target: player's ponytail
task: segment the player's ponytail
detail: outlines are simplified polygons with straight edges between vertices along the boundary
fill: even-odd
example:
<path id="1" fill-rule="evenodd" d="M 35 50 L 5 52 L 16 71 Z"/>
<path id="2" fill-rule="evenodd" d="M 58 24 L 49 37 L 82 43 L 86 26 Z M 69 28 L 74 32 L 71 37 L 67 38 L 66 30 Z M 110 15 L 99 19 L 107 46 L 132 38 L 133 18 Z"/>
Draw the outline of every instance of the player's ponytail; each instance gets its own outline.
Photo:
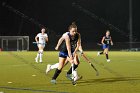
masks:
<path id="1" fill-rule="evenodd" d="M 72 25 L 76 25 L 76 23 L 74 22 L 72 22 Z"/>

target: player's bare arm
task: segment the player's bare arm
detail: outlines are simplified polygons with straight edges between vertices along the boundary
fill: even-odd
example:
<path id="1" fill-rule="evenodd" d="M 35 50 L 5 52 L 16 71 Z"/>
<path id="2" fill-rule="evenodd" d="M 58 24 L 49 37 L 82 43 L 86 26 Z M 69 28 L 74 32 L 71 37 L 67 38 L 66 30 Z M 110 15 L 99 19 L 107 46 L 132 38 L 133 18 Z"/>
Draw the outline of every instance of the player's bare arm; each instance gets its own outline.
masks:
<path id="1" fill-rule="evenodd" d="M 103 37 L 101 43 L 104 44 L 105 37 Z"/>
<path id="2" fill-rule="evenodd" d="M 58 50 L 59 48 L 59 47 L 63 41 L 64 39 L 62 36 L 58 41 L 57 46 L 56 44 L 55 50 Z"/>
<path id="3" fill-rule="evenodd" d="M 113 45 L 113 42 L 111 36 L 110 39 L 111 45 Z"/>
<path id="4" fill-rule="evenodd" d="M 73 62 L 73 58 L 71 53 L 71 49 L 70 40 L 68 36 L 68 34 L 65 39 L 66 43 L 66 46 L 68 51 L 68 55 L 70 59 L 69 59 L 72 64 Z"/>
<path id="5" fill-rule="evenodd" d="M 48 37 L 45 38 L 46 42 L 48 42 Z"/>
<path id="6" fill-rule="evenodd" d="M 38 44 L 38 37 L 36 35 L 35 40 Z"/>

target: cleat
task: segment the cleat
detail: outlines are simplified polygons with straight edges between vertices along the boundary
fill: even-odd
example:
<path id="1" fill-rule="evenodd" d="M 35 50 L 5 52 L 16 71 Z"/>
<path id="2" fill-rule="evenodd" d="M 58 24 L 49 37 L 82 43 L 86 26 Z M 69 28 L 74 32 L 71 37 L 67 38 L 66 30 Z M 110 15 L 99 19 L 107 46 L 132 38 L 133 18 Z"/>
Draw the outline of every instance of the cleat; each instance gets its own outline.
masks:
<path id="1" fill-rule="evenodd" d="M 110 62 L 110 59 L 107 59 L 107 62 Z"/>
<path id="2" fill-rule="evenodd" d="M 72 80 L 71 75 L 72 74 L 66 74 L 67 79 Z"/>
<path id="3" fill-rule="evenodd" d="M 41 63 L 42 63 L 42 60 L 38 61 Z"/>
<path id="4" fill-rule="evenodd" d="M 47 65 L 46 74 L 52 69 L 50 67 L 52 66 L 49 64 Z"/>
<path id="5" fill-rule="evenodd" d="M 97 52 L 97 56 L 101 55 L 100 54 L 100 52 Z"/>
<path id="6" fill-rule="evenodd" d="M 76 82 L 76 81 L 72 80 L 72 83 L 75 87 L 77 83 Z"/>
<path id="7" fill-rule="evenodd" d="M 79 77 L 75 77 L 74 80 L 75 82 L 83 78 L 81 77 L 83 76 L 77 76 Z"/>
<path id="8" fill-rule="evenodd" d="M 51 82 L 52 84 L 56 84 L 56 80 L 54 79 L 52 79 Z"/>
<path id="9" fill-rule="evenodd" d="M 35 62 L 38 63 L 38 59 L 36 58 L 35 57 Z"/>

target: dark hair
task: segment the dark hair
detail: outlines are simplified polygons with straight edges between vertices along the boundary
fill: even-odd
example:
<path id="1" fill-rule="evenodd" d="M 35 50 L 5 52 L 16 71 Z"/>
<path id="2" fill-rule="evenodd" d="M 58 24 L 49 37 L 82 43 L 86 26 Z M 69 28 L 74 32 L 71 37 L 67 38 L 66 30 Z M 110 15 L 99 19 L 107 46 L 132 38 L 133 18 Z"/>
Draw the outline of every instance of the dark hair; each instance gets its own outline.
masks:
<path id="1" fill-rule="evenodd" d="M 76 21 L 75 23 L 73 20 L 72 25 L 76 25 Z"/>
<path id="2" fill-rule="evenodd" d="M 41 31 L 43 29 L 47 30 L 47 28 L 45 27 L 41 27 Z"/>
<path id="3" fill-rule="evenodd" d="M 69 30 L 72 28 L 77 28 L 77 24 L 76 26 L 75 22 L 71 22 L 73 23 L 68 27 L 68 31 Z"/>

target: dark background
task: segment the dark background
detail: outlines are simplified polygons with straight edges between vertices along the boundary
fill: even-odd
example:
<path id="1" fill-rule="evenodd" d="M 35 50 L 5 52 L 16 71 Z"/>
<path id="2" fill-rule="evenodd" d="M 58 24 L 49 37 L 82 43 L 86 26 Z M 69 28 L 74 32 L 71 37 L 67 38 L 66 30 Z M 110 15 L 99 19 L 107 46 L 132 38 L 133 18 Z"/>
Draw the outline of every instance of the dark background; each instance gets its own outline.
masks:
<path id="1" fill-rule="evenodd" d="M 33 50 L 37 48 L 31 45 L 34 40 L 35 35 L 40 32 L 40 26 L 37 24 L 19 15 L 6 7 L 4 6 L 8 5 L 19 11 L 24 14 L 30 18 L 32 18 L 40 24 L 41 24 L 48 28 L 47 32 L 49 36 L 49 40 L 48 49 L 53 50 L 59 37 L 65 32 L 66 32 L 68 27 L 71 23 L 71 22 L 75 21 L 78 27 L 78 31 L 81 33 L 82 39 L 82 44 L 84 47 L 84 49 L 95 49 L 95 47 L 94 47 L 96 43 L 101 41 L 102 36 L 104 35 L 106 30 L 109 29 L 114 42 L 129 42 L 129 35 L 128 37 L 129 31 L 129 0 L 0 0 L 0 36 L 30 36 L 30 50 Z M 133 42 L 140 42 L 140 33 L 139 31 L 140 27 L 139 23 L 140 17 L 139 8 L 140 10 L 139 0 L 132 0 L 133 20 Z M 89 11 L 93 14 L 99 17 L 98 18 L 98 19 L 92 17 L 92 16 L 78 9 L 78 7 L 74 7 L 74 4 L 80 5 L 83 8 Z M 107 22 L 113 25 L 114 27 L 119 29 L 119 31 L 116 30 L 105 24 L 99 20 L 101 18 L 105 20 L 105 22 Z"/>

